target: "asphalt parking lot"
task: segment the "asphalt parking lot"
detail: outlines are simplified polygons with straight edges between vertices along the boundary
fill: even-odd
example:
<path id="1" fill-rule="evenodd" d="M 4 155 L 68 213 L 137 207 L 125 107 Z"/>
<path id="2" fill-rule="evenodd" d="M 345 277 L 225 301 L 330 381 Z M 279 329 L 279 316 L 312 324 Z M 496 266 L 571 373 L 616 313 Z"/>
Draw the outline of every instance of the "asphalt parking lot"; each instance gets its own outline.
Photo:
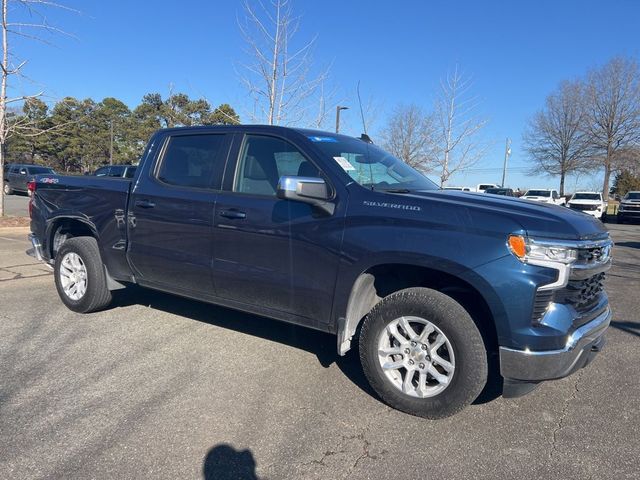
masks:
<path id="1" fill-rule="evenodd" d="M 354 355 L 338 358 L 333 336 L 163 294 L 136 289 L 119 294 L 112 309 L 84 316 L 67 310 L 58 299 L 50 272 L 23 253 L 27 246 L 25 230 L 0 228 L 0 478 L 351 478 L 582 478 L 640 478 L 640 419 L 640 225 L 610 225 L 615 246 L 615 264 L 606 281 L 615 315 L 606 348 L 588 368 L 569 378 L 543 385 L 523 399 L 480 401 L 454 417 L 438 421 L 423 420 L 392 410 L 380 402 L 367 387 Z"/>
<path id="2" fill-rule="evenodd" d="M 9 216 L 28 216 L 28 205 L 29 197 L 25 194 L 16 193 L 11 195 L 4 195 L 5 207 L 5 214 Z"/>

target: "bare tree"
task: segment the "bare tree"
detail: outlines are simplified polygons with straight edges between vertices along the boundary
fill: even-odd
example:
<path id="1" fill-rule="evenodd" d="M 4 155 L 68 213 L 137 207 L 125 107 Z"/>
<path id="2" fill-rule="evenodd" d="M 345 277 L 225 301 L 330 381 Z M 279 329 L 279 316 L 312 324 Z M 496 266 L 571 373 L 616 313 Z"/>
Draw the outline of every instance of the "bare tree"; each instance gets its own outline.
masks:
<path id="1" fill-rule="evenodd" d="M 315 105 L 313 98 L 328 76 L 327 69 L 316 76 L 312 76 L 312 50 L 316 38 L 297 46 L 294 40 L 300 24 L 300 17 L 294 16 L 290 0 L 269 0 L 266 4 L 261 0 L 253 2 L 246 0 L 244 4 L 244 20 L 238 22 L 241 33 L 247 43 L 247 54 L 251 61 L 243 66 L 244 73 L 240 76 L 254 102 L 253 121 L 263 121 L 271 125 L 308 123 L 313 124 L 318 121 L 311 112 Z M 326 111 L 325 105 L 321 103 L 320 109 Z M 320 113 L 320 118 L 324 119 L 324 114 Z"/>
<path id="2" fill-rule="evenodd" d="M 441 91 L 436 103 L 435 113 L 439 129 L 437 140 L 437 147 L 439 152 L 435 167 L 439 172 L 441 186 L 445 186 L 452 175 L 477 163 L 486 153 L 487 145 L 480 140 L 479 135 L 487 120 L 477 115 L 476 111 L 479 104 L 479 98 L 471 94 L 472 82 L 470 78 L 463 75 L 456 66 L 453 72 L 448 74 L 441 82 Z"/>
<path id="3" fill-rule="evenodd" d="M 595 151 L 594 159 L 604 169 L 603 196 L 608 197 L 611 174 L 624 166 L 624 159 L 629 157 L 624 154 L 640 144 L 640 73 L 638 64 L 635 60 L 622 57 L 616 57 L 600 68 L 588 72 L 586 89 L 588 110 L 588 122 L 586 130 L 591 144 Z"/>
<path id="4" fill-rule="evenodd" d="M 584 102 L 584 86 L 578 81 L 564 81 L 556 91 L 547 97 L 544 108 L 533 115 L 529 121 L 523 137 L 524 147 L 534 164 L 532 171 L 534 175 L 541 171 L 550 176 L 560 176 L 559 193 L 564 196 L 565 180 L 568 174 L 582 173 L 589 171 L 589 141 L 584 128 L 587 117 Z"/>
<path id="5" fill-rule="evenodd" d="M 426 173 L 432 171 L 435 154 L 435 141 L 437 130 L 433 115 L 426 114 L 423 109 L 414 104 L 397 106 L 392 113 L 382 134 L 382 144 L 385 149 L 411 166 Z"/>
<path id="6" fill-rule="evenodd" d="M 10 38 L 18 36 L 46 43 L 49 42 L 37 32 L 69 34 L 48 23 L 46 17 L 40 9 L 53 7 L 74 11 L 69 8 L 50 0 L 0 0 L 0 24 L 2 48 L 2 55 L 0 67 L 0 181 L 4 188 L 4 167 L 7 141 L 14 132 L 21 130 L 22 135 L 36 136 L 44 132 L 34 125 L 29 123 L 26 116 L 11 122 L 9 117 L 11 105 L 37 98 L 43 95 L 43 91 L 30 95 L 20 95 L 13 97 L 8 97 L 8 92 L 10 85 L 10 79 L 23 77 L 22 71 L 27 61 L 16 62 L 11 52 Z M 21 8 L 29 19 L 21 22 L 17 17 L 18 9 L 14 9 L 10 12 L 16 15 L 16 21 L 9 21 L 9 3 Z M 4 195 L 0 193 L 0 217 L 4 215 Z"/>

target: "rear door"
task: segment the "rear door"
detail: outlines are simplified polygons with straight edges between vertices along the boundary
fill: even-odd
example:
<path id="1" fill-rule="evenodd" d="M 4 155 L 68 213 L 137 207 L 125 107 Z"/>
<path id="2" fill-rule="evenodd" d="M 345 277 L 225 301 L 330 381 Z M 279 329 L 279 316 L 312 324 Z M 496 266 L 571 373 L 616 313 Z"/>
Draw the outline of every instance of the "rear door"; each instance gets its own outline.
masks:
<path id="1" fill-rule="evenodd" d="M 167 290 L 197 296 L 208 296 L 214 294 L 211 270 L 212 262 L 212 234 L 214 207 L 228 150 L 230 136 L 223 133 L 197 132 L 173 133 L 165 138 L 156 162 L 146 162 L 129 200 L 129 259 L 138 281 Z"/>
<path id="2" fill-rule="evenodd" d="M 280 176 L 287 175 L 327 178 L 302 148 L 286 138 L 264 134 L 248 134 L 236 142 L 226 170 L 223 188 L 218 197 L 214 222 L 215 239 L 214 276 L 217 296 L 249 306 L 260 312 L 280 311 L 290 320 L 312 325 L 327 322 L 331 311 L 343 222 L 344 209 L 336 208 L 334 215 L 328 215 L 305 203 L 277 199 L 276 188 Z M 343 196 L 337 191 L 334 200 L 337 204 Z"/>

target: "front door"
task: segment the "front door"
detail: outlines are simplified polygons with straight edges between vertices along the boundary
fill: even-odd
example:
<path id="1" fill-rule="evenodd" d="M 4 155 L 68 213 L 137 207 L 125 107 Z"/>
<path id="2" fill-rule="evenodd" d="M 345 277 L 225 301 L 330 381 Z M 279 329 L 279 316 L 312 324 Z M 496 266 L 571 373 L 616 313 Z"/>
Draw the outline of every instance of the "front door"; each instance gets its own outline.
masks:
<path id="1" fill-rule="evenodd" d="M 215 237 L 214 278 L 218 296 L 246 305 L 251 305 L 260 311 L 277 311 L 293 315 L 302 323 L 314 325 L 328 322 L 331 310 L 343 221 L 340 214 L 328 215 L 305 203 L 277 199 L 276 188 L 280 175 L 296 175 L 310 177 L 323 176 L 317 166 L 296 146 L 283 138 L 264 135 L 245 135 L 235 159 L 229 161 L 225 175 L 225 186 L 218 196 L 214 224 Z"/>
<path id="2" fill-rule="evenodd" d="M 155 167 L 146 166 L 132 192 L 129 204 L 129 259 L 139 283 L 152 285 L 172 291 L 199 296 L 214 295 L 211 271 L 212 259 L 212 235 L 214 207 L 228 148 L 229 136 L 224 134 L 202 133 L 172 134 L 166 138 Z"/>

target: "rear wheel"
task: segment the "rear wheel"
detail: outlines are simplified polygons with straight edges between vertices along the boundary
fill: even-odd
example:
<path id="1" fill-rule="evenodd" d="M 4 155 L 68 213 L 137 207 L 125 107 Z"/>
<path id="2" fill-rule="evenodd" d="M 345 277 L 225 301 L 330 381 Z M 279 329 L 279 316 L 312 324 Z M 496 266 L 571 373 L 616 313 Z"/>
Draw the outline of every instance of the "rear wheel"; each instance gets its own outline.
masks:
<path id="1" fill-rule="evenodd" d="M 86 313 L 102 309 L 111 302 L 111 293 L 108 289 L 104 269 L 96 240 L 91 237 L 77 237 L 69 239 L 63 243 L 57 251 L 54 271 L 56 287 L 59 295 L 64 304 L 71 310 L 82 313 Z"/>
<path id="2" fill-rule="evenodd" d="M 10 182 L 6 182 L 5 181 L 3 190 L 5 195 L 11 195 L 13 194 L 13 190 L 9 183 Z"/>
<path id="3" fill-rule="evenodd" d="M 434 290 L 423 288 L 409 288 L 395 293 L 383 299 L 365 318 L 360 337 L 360 357 L 364 372 L 372 387 L 386 403 L 399 410 L 418 416 L 429 418 L 441 418 L 455 414 L 476 399 L 486 383 L 488 370 L 486 350 L 478 328 L 464 308 L 450 297 Z"/>

